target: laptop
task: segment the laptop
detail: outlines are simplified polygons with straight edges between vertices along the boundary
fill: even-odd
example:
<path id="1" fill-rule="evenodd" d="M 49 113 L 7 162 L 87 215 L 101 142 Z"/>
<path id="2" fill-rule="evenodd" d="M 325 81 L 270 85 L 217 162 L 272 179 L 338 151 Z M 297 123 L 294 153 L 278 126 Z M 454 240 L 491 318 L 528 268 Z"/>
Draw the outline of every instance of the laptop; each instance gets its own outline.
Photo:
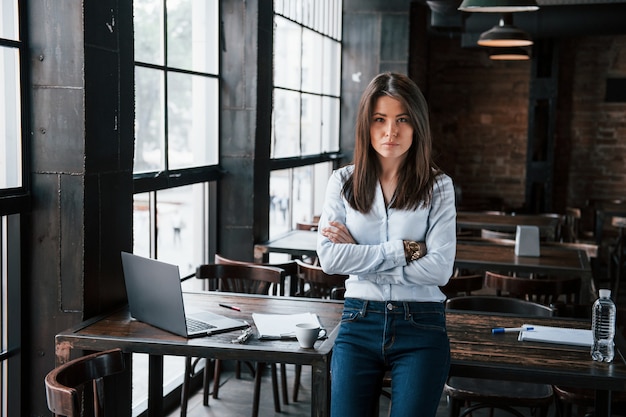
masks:
<path id="1" fill-rule="evenodd" d="M 187 314 L 185 312 L 180 276 L 178 266 L 124 252 L 121 252 L 123 270 L 131 317 L 162 329 L 187 338 L 200 337 L 245 328 L 249 326 L 247 322 L 227 317 L 207 311 L 197 311 Z"/>

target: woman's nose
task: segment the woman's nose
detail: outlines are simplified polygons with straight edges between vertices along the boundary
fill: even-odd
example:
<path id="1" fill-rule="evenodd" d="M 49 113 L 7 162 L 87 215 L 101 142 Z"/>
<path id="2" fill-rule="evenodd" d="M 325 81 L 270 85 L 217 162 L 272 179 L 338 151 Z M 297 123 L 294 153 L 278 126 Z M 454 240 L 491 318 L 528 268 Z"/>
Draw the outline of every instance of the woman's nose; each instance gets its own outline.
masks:
<path id="1" fill-rule="evenodd" d="M 390 123 L 387 127 L 387 135 L 390 137 L 396 137 L 397 135 L 397 126 L 394 124 L 396 123 Z"/>

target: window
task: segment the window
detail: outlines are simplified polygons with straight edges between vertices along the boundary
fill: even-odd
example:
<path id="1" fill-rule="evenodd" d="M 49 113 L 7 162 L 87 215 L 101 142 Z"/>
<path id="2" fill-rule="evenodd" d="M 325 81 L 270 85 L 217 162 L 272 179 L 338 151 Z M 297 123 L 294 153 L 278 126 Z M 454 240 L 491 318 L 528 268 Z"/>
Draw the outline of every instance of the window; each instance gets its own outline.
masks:
<path id="1" fill-rule="evenodd" d="M 218 156 L 218 1 L 166 0 L 139 0 L 134 3 L 136 82 L 136 146 L 134 172 L 158 172 L 217 164 Z"/>
<path id="2" fill-rule="evenodd" d="M 215 181 L 220 176 L 217 168 L 219 151 L 219 0 L 134 0 L 135 96 L 134 225 L 134 253 L 178 265 L 182 278 L 188 277 L 197 265 L 207 260 L 208 248 L 212 241 L 209 214 L 216 210 L 209 209 L 215 204 Z M 145 410 L 147 391 L 146 380 L 147 374 L 146 357 L 134 354 L 133 413 L 137 414 Z M 164 364 L 164 394 L 181 384 L 185 358 L 166 357 Z M 196 280 L 183 281 L 184 289 L 190 289 L 202 283 Z"/>
<path id="3" fill-rule="evenodd" d="M 20 241 L 21 213 L 27 213 L 29 209 L 27 194 L 28 190 L 27 136 L 28 128 L 26 124 L 28 88 L 25 74 L 27 62 L 27 46 L 23 39 L 22 31 L 25 15 L 20 9 L 20 2 L 16 0 L 3 0 L 0 4 L 0 415 L 19 415 L 21 399 L 20 355 L 21 341 L 21 298 Z"/>
<path id="4" fill-rule="evenodd" d="M 341 28 L 342 0 L 317 1 L 313 0 L 274 0 L 274 75 L 271 157 L 273 161 L 271 179 L 271 202 L 270 235 L 275 235 L 293 228 L 298 221 L 308 222 L 319 213 L 327 179 L 333 167 L 331 162 L 339 158 L 340 85 L 341 75 Z"/>
<path id="5" fill-rule="evenodd" d="M 275 170 L 271 172 L 270 183 L 271 202 L 270 211 L 270 239 L 295 228 L 296 222 L 309 223 L 321 212 L 327 181 L 334 167 L 330 161 L 313 165 L 305 165 L 300 167 L 281 170 Z"/>

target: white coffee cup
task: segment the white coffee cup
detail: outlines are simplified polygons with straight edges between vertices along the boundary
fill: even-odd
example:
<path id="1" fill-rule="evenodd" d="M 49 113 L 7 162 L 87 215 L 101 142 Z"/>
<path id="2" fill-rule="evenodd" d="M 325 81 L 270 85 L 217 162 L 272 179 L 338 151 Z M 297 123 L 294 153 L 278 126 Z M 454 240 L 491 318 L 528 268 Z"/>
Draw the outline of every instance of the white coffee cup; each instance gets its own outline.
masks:
<path id="1" fill-rule="evenodd" d="M 298 341 L 300 345 L 300 347 L 309 349 L 313 347 L 315 342 L 319 337 L 322 330 L 319 325 L 310 323 L 300 323 L 296 325 L 295 333 Z"/>

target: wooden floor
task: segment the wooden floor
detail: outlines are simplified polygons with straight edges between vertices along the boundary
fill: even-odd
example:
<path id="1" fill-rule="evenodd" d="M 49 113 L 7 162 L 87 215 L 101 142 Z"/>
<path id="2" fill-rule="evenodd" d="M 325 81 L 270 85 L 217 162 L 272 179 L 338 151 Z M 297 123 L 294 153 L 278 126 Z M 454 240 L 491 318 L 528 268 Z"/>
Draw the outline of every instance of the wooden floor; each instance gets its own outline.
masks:
<path id="1" fill-rule="evenodd" d="M 187 413 L 187 417 L 246 417 L 251 416 L 251 405 L 253 393 L 253 381 L 249 373 L 243 371 L 241 379 L 236 379 L 231 371 L 222 375 L 221 386 L 218 399 L 209 398 L 209 406 L 203 406 L 201 391 L 197 392 L 190 400 Z M 303 367 L 302 382 L 298 402 L 291 402 L 287 405 L 281 403 L 281 413 L 275 412 L 273 404 L 271 388 L 271 379 L 269 375 L 265 376 L 262 384 L 259 417 L 279 417 L 296 416 L 301 417 L 310 416 L 310 367 Z M 436 417 L 447 417 L 449 413 L 445 396 L 442 396 L 439 408 Z M 387 417 L 389 408 L 389 402 L 385 397 L 381 397 L 379 417 Z M 291 391 L 293 378 L 293 365 L 287 365 L 289 390 Z M 472 417 L 488 417 L 488 412 L 482 410 L 474 413 Z M 176 417 L 180 415 L 180 409 L 177 409 L 166 417 Z M 495 411 L 494 417 L 511 415 Z M 520 410 L 526 415 L 530 415 L 529 410 Z M 554 415 L 552 410 L 549 415 Z"/>

